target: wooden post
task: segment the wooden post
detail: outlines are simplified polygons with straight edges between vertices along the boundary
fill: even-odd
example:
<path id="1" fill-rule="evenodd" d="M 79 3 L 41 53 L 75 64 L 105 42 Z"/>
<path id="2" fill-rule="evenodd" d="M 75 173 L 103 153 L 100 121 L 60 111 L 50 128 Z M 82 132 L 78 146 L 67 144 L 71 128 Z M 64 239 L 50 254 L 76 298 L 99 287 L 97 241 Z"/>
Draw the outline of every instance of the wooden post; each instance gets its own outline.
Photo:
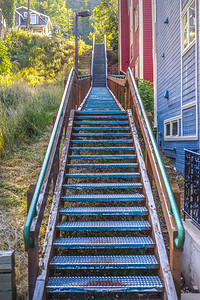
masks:
<path id="1" fill-rule="evenodd" d="M 33 296 L 35 285 L 38 273 L 39 261 L 39 253 L 38 242 L 38 238 L 35 238 L 33 247 L 28 249 L 28 274 L 29 292 L 29 299 L 31 300 Z M 31 203 L 35 188 L 35 185 L 30 185 L 29 189 L 27 193 L 27 210 L 28 212 Z"/>
<path id="2" fill-rule="evenodd" d="M 176 247 L 174 244 L 174 240 L 173 240 L 171 241 L 170 242 L 170 266 L 176 289 L 178 298 L 180 300 L 181 298 L 181 259 L 182 251 L 176 248 Z M 173 183 L 175 184 L 171 184 L 172 191 L 174 195 L 175 200 L 179 211 L 180 213 L 180 191 L 179 187 L 177 183 Z"/>
<path id="3" fill-rule="evenodd" d="M 153 177 L 153 173 L 149 157 L 147 150 L 145 150 L 145 164 L 146 168 L 150 183 L 150 184 L 152 188 Z M 152 114 L 149 112 L 147 112 L 147 116 L 150 124 L 152 128 Z"/>
<path id="4" fill-rule="evenodd" d="M 55 188 L 57 177 L 59 170 L 59 152 L 57 151 L 55 159 L 55 166 L 53 176 L 53 190 L 54 192 Z M 57 115 L 55 112 L 53 115 L 53 125 L 54 127 L 55 123 Z"/>
<path id="5" fill-rule="evenodd" d="M 16 299 L 16 294 L 15 275 L 15 262 L 14 251 L 12 250 L 10 251 L 0 251 L 0 298 L 1 300 L 5 299 L 8 300 L 12 300 Z"/>

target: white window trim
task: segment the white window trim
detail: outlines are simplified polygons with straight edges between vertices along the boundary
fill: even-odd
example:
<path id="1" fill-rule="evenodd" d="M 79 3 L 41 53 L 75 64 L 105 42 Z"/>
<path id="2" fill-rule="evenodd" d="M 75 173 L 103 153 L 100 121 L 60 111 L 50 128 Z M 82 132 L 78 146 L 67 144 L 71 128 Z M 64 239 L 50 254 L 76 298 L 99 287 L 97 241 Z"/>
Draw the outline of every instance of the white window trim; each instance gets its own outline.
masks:
<path id="1" fill-rule="evenodd" d="M 181 13 L 181 36 L 182 38 L 181 43 L 182 55 L 183 55 L 188 52 L 190 48 L 194 45 L 196 41 L 197 27 L 197 15 L 196 0 L 193 0 L 189 1 L 187 5 L 186 5 L 184 9 Z M 183 16 L 184 18 L 185 14 L 188 14 L 188 27 L 189 25 L 189 10 L 190 6 L 194 3 L 195 3 L 195 37 L 193 41 L 191 42 L 189 42 L 189 35 L 188 37 L 188 44 L 184 49 L 184 38 L 183 21 Z M 189 32 L 187 33 L 189 34 Z"/>
<path id="2" fill-rule="evenodd" d="M 181 115 L 174 117 L 164 120 L 164 140 L 173 140 L 179 138 L 179 120 L 181 119 Z M 175 123 L 173 122 L 178 122 L 178 132 L 176 136 L 172 135 L 172 123 Z M 170 134 L 168 137 L 166 134 L 166 125 L 169 124 L 170 124 Z"/>
<path id="3" fill-rule="evenodd" d="M 36 14 L 31 14 L 30 17 L 30 23 L 31 25 L 35 25 L 37 23 L 36 20 L 37 22 L 36 18 Z M 31 18 L 34 17 L 35 18 L 35 22 L 33 23 Z"/>

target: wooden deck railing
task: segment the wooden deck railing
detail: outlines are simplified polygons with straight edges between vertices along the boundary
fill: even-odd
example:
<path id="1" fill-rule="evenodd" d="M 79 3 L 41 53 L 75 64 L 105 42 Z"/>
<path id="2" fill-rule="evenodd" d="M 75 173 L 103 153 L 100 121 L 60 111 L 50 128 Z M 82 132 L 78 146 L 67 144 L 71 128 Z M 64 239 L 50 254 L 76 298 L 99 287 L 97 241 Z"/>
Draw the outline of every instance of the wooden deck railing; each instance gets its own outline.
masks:
<path id="1" fill-rule="evenodd" d="M 91 76 L 78 80 L 74 69 L 72 69 L 68 78 L 65 82 L 65 88 L 61 104 L 57 115 L 49 144 L 43 164 L 36 186 L 31 186 L 28 193 L 28 201 L 27 206 L 28 214 L 24 229 L 24 240 L 26 249 L 28 253 L 29 288 L 29 299 L 32 299 L 36 279 L 38 275 L 39 263 L 39 253 L 43 249 L 39 249 L 39 234 L 47 201 L 51 188 L 54 189 L 52 182 L 55 183 L 59 165 L 60 150 L 60 146 L 62 138 L 65 133 L 69 118 L 70 110 L 78 108 L 82 101 L 83 101 L 89 90 L 91 85 Z"/>
<path id="2" fill-rule="evenodd" d="M 170 266 L 179 299 L 180 298 L 181 286 L 181 253 L 184 242 L 184 229 L 172 190 L 167 177 L 156 143 L 151 127 L 136 85 L 131 69 L 129 68 L 124 79 L 115 78 L 110 76 L 107 77 L 108 87 L 118 100 L 124 109 L 131 109 L 137 130 L 140 126 L 144 141 L 145 149 L 146 168 L 150 179 L 154 177 L 167 228 L 169 236 L 170 246 Z M 176 192 L 176 199 L 180 199 Z"/>

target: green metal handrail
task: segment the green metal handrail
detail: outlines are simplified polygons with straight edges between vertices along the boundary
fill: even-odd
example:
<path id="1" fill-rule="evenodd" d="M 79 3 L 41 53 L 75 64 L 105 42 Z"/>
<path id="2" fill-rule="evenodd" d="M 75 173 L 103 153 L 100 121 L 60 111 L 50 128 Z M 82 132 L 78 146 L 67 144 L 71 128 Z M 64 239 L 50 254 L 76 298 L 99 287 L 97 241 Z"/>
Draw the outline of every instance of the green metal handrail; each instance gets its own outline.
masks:
<path id="1" fill-rule="evenodd" d="M 147 129 L 149 136 L 151 140 L 154 151 L 158 164 L 161 174 L 166 190 L 169 199 L 170 205 L 170 212 L 173 214 L 177 228 L 178 232 L 178 236 L 175 238 L 174 242 L 176 246 L 178 249 L 182 249 L 184 244 L 185 236 L 185 232 L 178 209 L 176 203 L 170 184 L 164 167 L 156 141 L 151 127 L 148 118 L 142 101 L 135 81 L 132 71 L 129 66 L 127 73 L 128 72 L 130 78 L 134 88 L 140 107 L 143 116 Z"/>
<path id="2" fill-rule="evenodd" d="M 36 207 L 39 196 L 48 164 L 50 158 L 58 128 L 60 121 L 60 120 L 63 115 L 63 109 L 65 102 L 68 89 L 73 76 L 75 74 L 75 70 L 72 68 L 70 72 L 61 103 L 57 116 L 55 123 L 50 140 L 45 157 L 43 163 L 37 183 L 33 196 L 29 210 L 23 232 L 23 236 L 26 249 L 30 248 L 33 244 L 33 239 L 30 234 L 30 230 L 33 219 L 35 217 L 36 213 Z"/>

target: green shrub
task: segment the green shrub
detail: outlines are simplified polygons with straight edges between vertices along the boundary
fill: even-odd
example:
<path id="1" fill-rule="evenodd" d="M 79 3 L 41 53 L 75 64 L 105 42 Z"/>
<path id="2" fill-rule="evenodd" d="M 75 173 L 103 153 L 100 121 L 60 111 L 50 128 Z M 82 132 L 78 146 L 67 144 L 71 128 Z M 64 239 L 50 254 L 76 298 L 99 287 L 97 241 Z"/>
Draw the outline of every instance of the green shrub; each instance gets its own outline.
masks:
<path id="1" fill-rule="evenodd" d="M 145 108 L 146 112 L 151 112 L 153 118 L 154 116 L 154 100 L 153 83 L 151 82 L 143 79 L 139 79 L 138 85 L 138 89 L 142 100 Z"/>

